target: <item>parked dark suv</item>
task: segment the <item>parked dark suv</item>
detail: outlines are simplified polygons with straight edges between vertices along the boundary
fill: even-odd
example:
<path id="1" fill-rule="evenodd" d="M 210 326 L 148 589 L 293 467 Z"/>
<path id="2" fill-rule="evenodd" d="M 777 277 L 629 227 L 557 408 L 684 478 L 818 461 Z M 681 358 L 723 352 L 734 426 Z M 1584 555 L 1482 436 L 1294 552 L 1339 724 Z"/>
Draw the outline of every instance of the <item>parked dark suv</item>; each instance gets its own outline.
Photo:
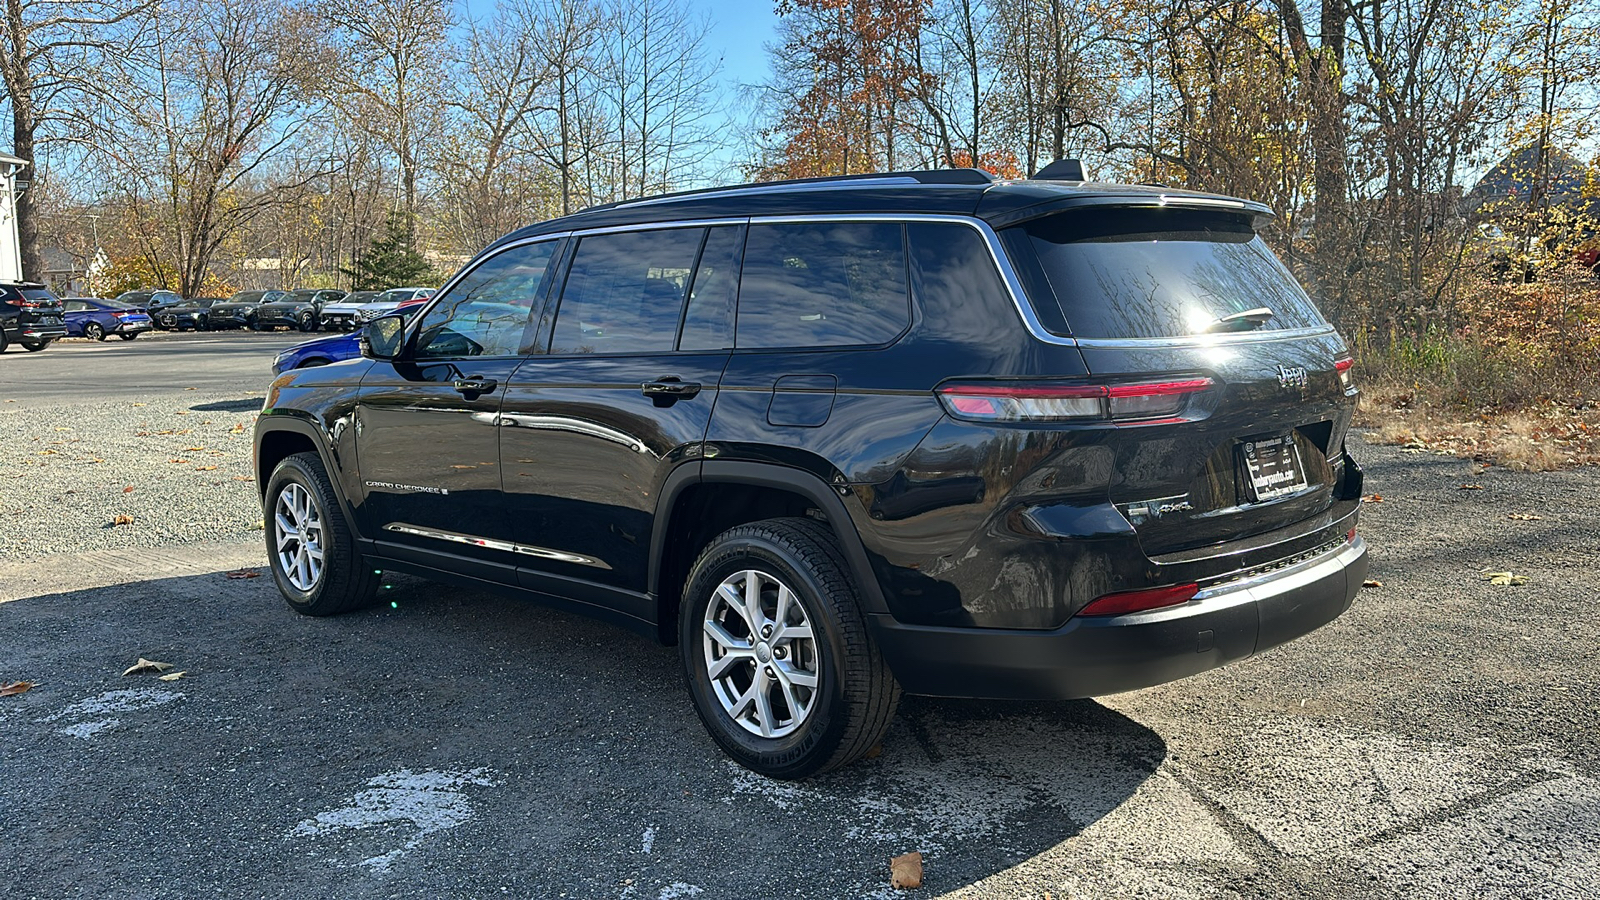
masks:
<path id="1" fill-rule="evenodd" d="M 738 762 L 772 777 L 798 778 L 858 759 L 883 737 L 901 692 L 964 697 L 1088 697 L 1154 685 L 1238 660 L 1314 630 L 1347 610 L 1368 569 L 1355 527 L 1363 474 L 1343 445 L 1356 399 L 1347 347 L 1253 229 L 1269 211 L 1250 201 L 1155 188 L 1043 180 L 999 181 L 969 169 L 761 185 L 666 196 L 587 210 L 512 233 L 480 253 L 410 322 L 380 316 L 363 331 L 364 362 L 290 371 L 273 382 L 255 432 L 272 574 L 294 610 L 321 616 L 371 602 L 383 569 L 526 596 L 611 620 L 679 646 L 690 693 L 709 733 Z"/>
<path id="2" fill-rule="evenodd" d="M 67 335 L 62 302 L 43 284 L 27 282 L 0 282 L 0 353 L 14 342 L 30 352 L 44 350 L 54 341 Z"/>

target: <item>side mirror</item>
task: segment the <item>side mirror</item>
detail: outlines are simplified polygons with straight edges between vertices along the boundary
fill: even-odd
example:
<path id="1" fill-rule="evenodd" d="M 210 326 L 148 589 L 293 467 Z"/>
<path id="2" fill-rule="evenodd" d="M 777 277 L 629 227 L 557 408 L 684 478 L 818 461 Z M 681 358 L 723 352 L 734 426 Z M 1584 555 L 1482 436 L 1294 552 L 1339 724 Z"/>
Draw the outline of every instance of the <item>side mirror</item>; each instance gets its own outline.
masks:
<path id="1" fill-rule="evenodd" d="M 401 356 L 405 343 L 406 317 L 398 315 L 384 315 L 369 320 L 363 326 L 358 340 L 362 356 L 371 359 L 390 361 L 396 360 Z"/>

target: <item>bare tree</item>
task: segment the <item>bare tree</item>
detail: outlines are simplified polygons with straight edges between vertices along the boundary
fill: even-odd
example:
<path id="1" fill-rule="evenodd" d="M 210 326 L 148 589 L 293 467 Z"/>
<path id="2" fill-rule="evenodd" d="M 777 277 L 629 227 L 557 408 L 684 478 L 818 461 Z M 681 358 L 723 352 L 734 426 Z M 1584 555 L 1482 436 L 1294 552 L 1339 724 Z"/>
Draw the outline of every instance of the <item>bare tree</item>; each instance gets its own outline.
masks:
<path id="1" fill-rule="evenodd" d="M 239 238 L 249 224 L 269 211 L 293 201 L 324 172 L 316 160 L 299 155 L 302 134 L 317 120 L 319 104 L 309 88 L 321 78 L 316 30 L 309 18 L 282 0 L 169 0 L 146 48 L 130 56 L 114 92 L 123 102 L 106 111 L 94 141 L 102 169 L 129 211 L 138 245 L 155 273 L 175 272 L 176 283 L 165 285 L 193 296 L 207 280 L 212 260 L 228 241 Z"/>
<path id="2" fill-rule="evenodd" d="M 37 149 L 51 134 L 40 134 L 49 119 L 72 116 L 80 106 L 70 98 L 73 93 L 97 93 L 101 84 L 91 71 L 103 53 L 117 54 L 117 47 L 126 47 L 138 30 L 132 26 L 154 5 L 154 0 L 140 2 L 101 0 L 4 0 L 4 18 L 0 28 L 0 74 L 6 85 L 12 121 L 13 154 L 35 168 L 32 178 L 39 178 Z M 16 203 L 17 227 L 24 273 L 41 272 L 37 196 L 24 192 Z"/>
<path id="3" fill-rule="evenodd" d="M 448 32 L 453 23 L 451 8 L 444 0 L 317 0 L 317 15 L 332 28 L 341 58 L 331 74 L 335 100 L 343 107 L 349 120 L 368 130 L 394 153 L 400 173 L 400 204 L 409 221 L 415 217 L 428 140 L 434 133 L 445 101 L 444 74 Z"/>

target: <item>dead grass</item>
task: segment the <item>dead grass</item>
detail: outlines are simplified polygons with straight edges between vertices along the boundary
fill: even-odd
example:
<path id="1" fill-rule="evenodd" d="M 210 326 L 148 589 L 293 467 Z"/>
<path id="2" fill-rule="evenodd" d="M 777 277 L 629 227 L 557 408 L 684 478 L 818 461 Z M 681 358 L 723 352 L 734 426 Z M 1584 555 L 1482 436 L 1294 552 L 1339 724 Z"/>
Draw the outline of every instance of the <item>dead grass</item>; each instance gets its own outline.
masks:
<path id="1" fill-rule="evenodd" d="M 1588 404 L 1581 408 L 1546 401 L 1511 410 L 1469 412 L 1432 403 L 1416 387 L 1378 383 L 1365 388 L 1355 424 L 1373 429 L 1367 433 L 1368 442 L 1397 445 L 1409 451 L 1441 453 L 1521 471 L 1548 471 L 1580 465 L 1600 465 L 1600 409 Z"/>

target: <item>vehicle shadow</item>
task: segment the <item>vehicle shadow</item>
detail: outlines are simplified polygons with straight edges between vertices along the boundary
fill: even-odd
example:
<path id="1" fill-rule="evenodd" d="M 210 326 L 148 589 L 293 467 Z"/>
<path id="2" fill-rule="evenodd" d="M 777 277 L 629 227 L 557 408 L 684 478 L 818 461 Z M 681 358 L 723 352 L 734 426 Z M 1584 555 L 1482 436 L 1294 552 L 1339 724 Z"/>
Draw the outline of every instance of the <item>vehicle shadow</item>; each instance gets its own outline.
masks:
<path id="1" fill-rule="evenodd" d="M 1026 862 L 1118 813 L 1166 758 L 1166 744 L 1150 729 L 1093 701 L 1004 703 L 906 698 L 878 756 L 804 782 L 771 782 L 731 763 L 706 736 L 683 689 L 676 650 L 603 624 L 519 601 L 388 575 L 377 607 L 332 619 L 294 616 L 266 577 L 233 581 L 219 573 L 24 599 L 0 606 L 0 628 L 17 648 L 7 664 L 46 683 L 5 707 L 4 726 L 30 767 L 7 776 L 13 811 L 0 820 L 18 838 L 23 882 L 51 894 L 50 877 L 72 877 L 72 888 L 92 893 L 156 876 L 174 895 L 214 889 L 259 895 L 442 895 L 482 872 L 516 895 L 631 896 L 697 887 L 710 897 L 842 897 L 874 894 L 887 885 L 887 857 L 916 849 L 927 856 L 927 888 L 950 891 Z M 309 840 L 294 830 L 309 817 L 367 803 L 371 783 L 427 772 L 474 785 L 451 797 L 446 826 L 407 813 Z M 71 739 L 69 711 L 126 689 L 148 693 L 143 706 L 98 716 L 116 723 Z M 140 656 L 172 663 L 189 674 L 170 684 L 119 673 Z M 191 820 L 195 809 L 208 810 L 205 828 L 153 834 L 143 823 Z M 394 881 L 375 884 L 368 862 L 381 858 Z M 96 858 L 94 873 L 69 862 Z"/>

